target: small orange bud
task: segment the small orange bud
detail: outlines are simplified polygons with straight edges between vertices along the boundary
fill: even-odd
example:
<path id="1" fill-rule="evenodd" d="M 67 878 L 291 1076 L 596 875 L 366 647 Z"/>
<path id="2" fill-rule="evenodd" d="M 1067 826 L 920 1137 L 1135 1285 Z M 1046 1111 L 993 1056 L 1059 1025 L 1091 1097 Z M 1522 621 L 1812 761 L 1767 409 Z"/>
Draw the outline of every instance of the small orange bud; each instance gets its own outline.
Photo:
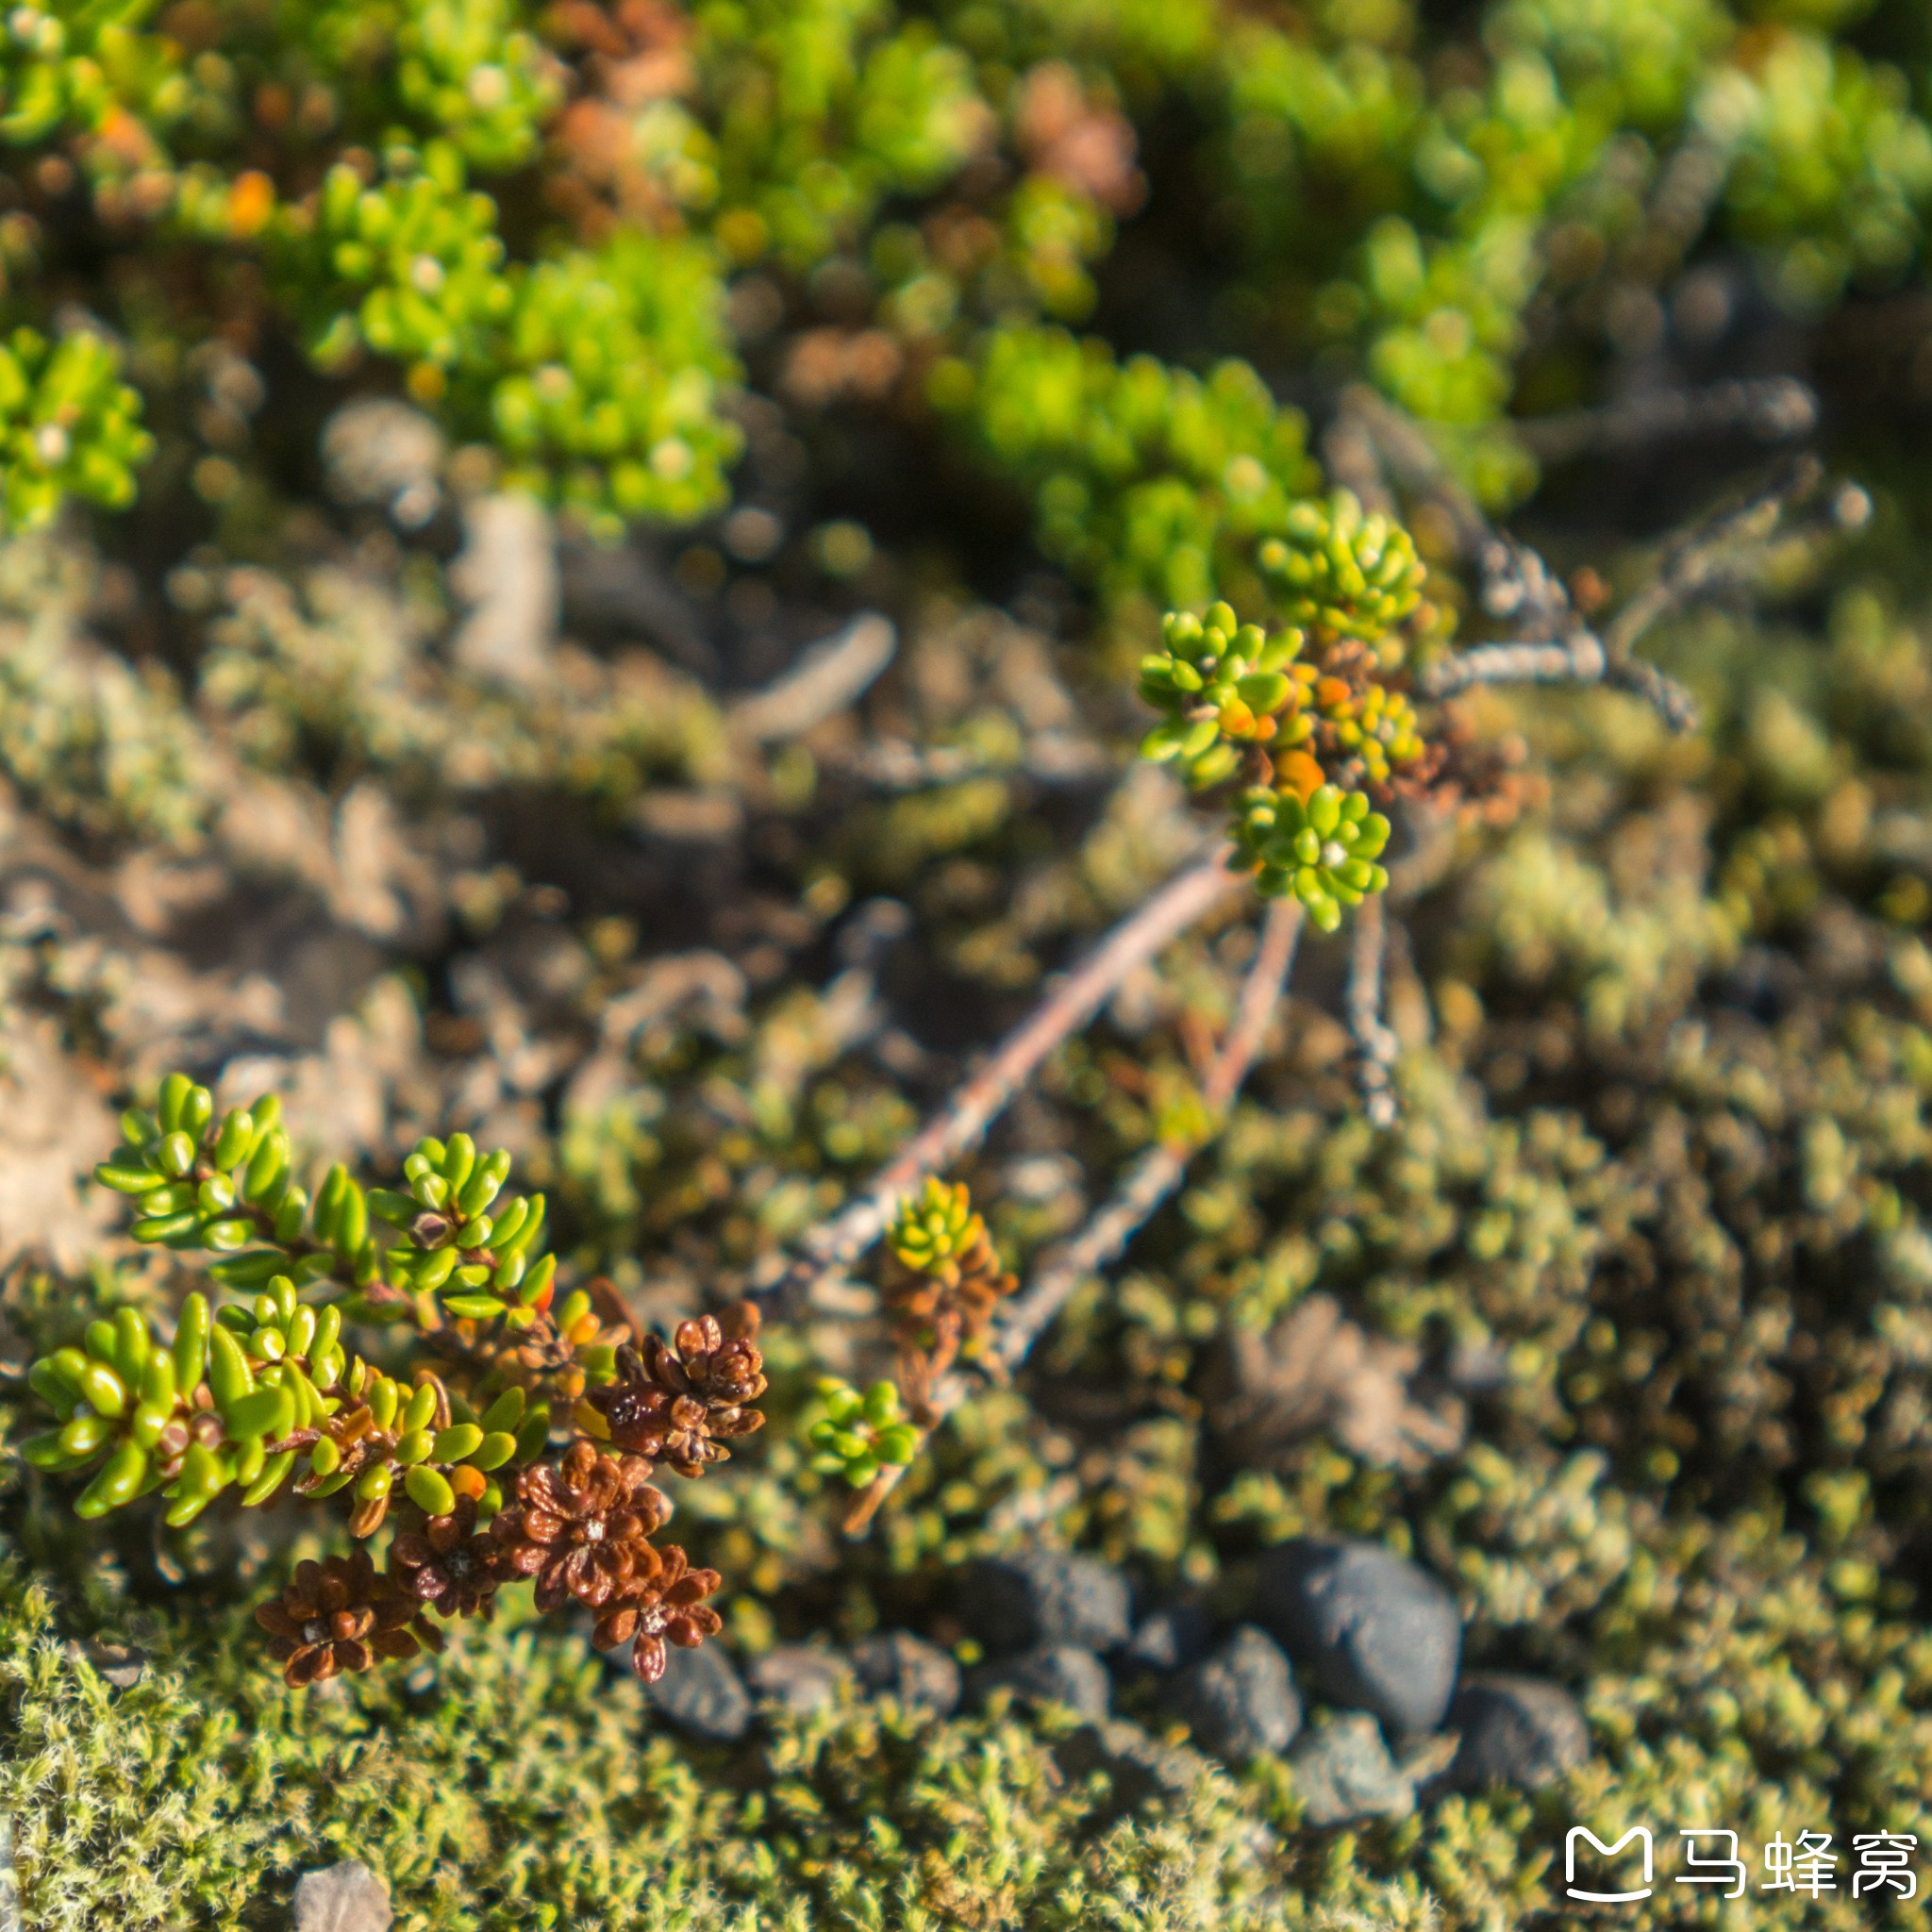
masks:
<path id="1" fill-rule="evenodd" d="M 449 1470 L 446 1476 L 450 1486 L 458 1497 L 466 1497 L 475 1502 L 480 1502 L 487 1486 L 487 1479 L 483 1472 L 468 1464 L 460 1464 Z"/>
<path id="2" fill-rule="evenodd" d="M 275 188 L 268 175 L 252 169 L 239 175 L 230 187 L 228 198 L 228 222 L 231 233 L 241 239 L 261 233 L 273 215 L 275 203 Z"/>
<path id="3" fill-rule="evenodd" d="M 1316 759 L 1305 751 L 1289 751 L 1277 763 L 1277 776 L 1282 788 L 1296 791 L 1304 805 L 1324 782 L 1324 774 Z"/>

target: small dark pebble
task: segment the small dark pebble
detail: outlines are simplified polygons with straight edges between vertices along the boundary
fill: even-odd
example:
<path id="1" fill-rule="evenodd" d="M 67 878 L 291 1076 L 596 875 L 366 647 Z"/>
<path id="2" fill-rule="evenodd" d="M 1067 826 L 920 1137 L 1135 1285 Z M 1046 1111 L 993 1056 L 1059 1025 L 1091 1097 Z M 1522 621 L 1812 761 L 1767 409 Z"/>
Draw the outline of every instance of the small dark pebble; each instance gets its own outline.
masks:
<path id="1" fill-rule="evenodd" d="M 860 1641 L 852 1651 L 852 1662 L 862 1686 L 874 1695 L 891 1695 L 908 1709 L 924 1709 L 942 1718 L 953 1714 L 961 1700 L 961 1672 L 949 1653 L 904 1630 L 874 1635 Z"/>
<path id="2" fill-rule="evenodd" d="M 1213 1631 L 1211 1617 L 1205 1604 L 1186 1601 L 1158 1607 L 1136 1626 L 1130 1640 L 1117 1659 L 1122 1666 L 1161 1672 L 1175 1672 L 1199 1661 L 1211 1647 Z"/>
<path id="3" fill-rule="evenodd" d="M 1308 1674 L 1306 1680 L 1320 1699 L 1340 1707 L 1372 1711 L 1401 1733 L 1432 1731 L 1441 1723 L 1453 1690 L 1459 1653 L 1460 1623 L 1454 1598 L 1437 1577 L 1376 1543 L 1352 1540 L 1305 1539 L 1283 1544 L 1262 1559 L 1257 1615 Z"/>
<path id="4" fill-rule="evenodd" d="M 144 1653 L 129 1645 L 91 1638 L 74 1642 L 70 1647 L 73 1653 L 92 1666 L 108 1684 L 118 1690 L 128 1690 L 141 1681 L 148 1664 Z"/>
<path id="5" fill-rule="evenodd" d="M 664 1677 L 647 1689 L 650 1703 L 671 1724 L 690 1737 L 710 1741 L 734 1742 L 745 1737 L 755 1713 L 752 1698 L 727 1653 L 717 1642 L 707 1642 L 692 1650 L 672 1646 Z"/>
<path id="6" fill-rule="evenodd" d="M 1554 1782 L 1587 1760 L 1590 1750 L 1588 1727 L 1575 1699 L 1563 1687 L 1544 1679 L 1499 1674 L 1486 1674 L 1464 1678 L 1447 1712 L 1447 1728 L 1459 1734 L 1460 1744 L 1445 1776 L 1449 1786 L 1472 1791 L 1493 1782 L 1537 1789 Z"/>
<path id="7" fill-rule="evenodd" d="M 1211 1657 L 1183 1672 L 1171 1685 L 1166 1706 L 1189 1726 L 1196 1743 L 1233 1764 L 1241 1764 L 1260 1752 L 1284 1752 L 1300 1729 L 1302 1711 L 1286 1656 L 1261 1629 L 1242 1624 Z"/>
<path id="8" fill-rule="evenodd" d="M 1080 1781 L 1097 1771 L 1108 1777 L 1117 1808 L 1134 1809 L 1150 1800 L 1184 1798 L 1209 1764 L 1201 1754 L 1187 1747 L 1165 1745 L 1138 1725 L 1125 1720 L 1110 1719 L 1084 1725 L 1053 1746 L 1054 1760 L 1064 1776 Z"/>
<path id="9" fill-rule="evenodd" d="M 1119 1571 L 1093 1559 L 1066 1552 L 1041 1549 L 975 1563 L 961 1577 L 955 1607 L 974 1636 L 993 1652 L 1027 1650 L 1041 1645 L 1070 1644 L 1096 1652 L 1108 1652 L 1125 1642 L 1130 1633 L 1128 1583 Z"/>
<path id="10" fill-rule="evenodd" d="M 1301 1802 L 1306 1824 L 1324 1828 L 1370 1816 L 1407 1817 L 1415 1808 L 1414 1781 L 1394 1763 L 1374 1718 L 1363 1712 L 1338 1713 L 1302 1736 L 1289 1754 L 1295 1792 Z"/>
<path id="11" fill-rule="evenodd" d="M 1070 1645 L 1043 1645 L 973 1672 L 968 1684 L 974 1700 L 981 1700 L 995 1688 L 1009 1687 L 1024 1697 L 1064 1706 L 1089 1721 L 1107 1717 L 1111 1685 L 1105 1665 L 1090 1651 Z"/>
<path id="12" fill-rule="evenodd" d="M 743 1673 L 746 1685 L 756 1697 L 804 1716 L 827 1707 L 837 1701 L 841 1686 L 851 1678 L 851 1670 L 842 1657 L 826 1650 L 806 1645 L 781 1645 L 747 1664 Z"/>

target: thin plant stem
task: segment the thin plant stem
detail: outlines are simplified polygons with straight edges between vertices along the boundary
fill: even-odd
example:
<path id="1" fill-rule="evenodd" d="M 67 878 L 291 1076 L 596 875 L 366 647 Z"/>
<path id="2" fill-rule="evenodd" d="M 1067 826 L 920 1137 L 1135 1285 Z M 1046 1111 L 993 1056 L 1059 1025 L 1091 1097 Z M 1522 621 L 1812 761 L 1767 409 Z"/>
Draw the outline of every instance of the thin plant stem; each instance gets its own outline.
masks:
<path id="1" fill-rule="evenodd" d="M 1073 1238 L 1051 1254 L 1022 1293 L 1007 1306 L 991 1343 L 991 1367 L 1002 1375 L 1017 1370 L 1040 1337 L 1085 1280 L 1121 1256 L 1132 1237 L 1179 1185 L 1198 1144 L 1191 1141 L 1161 1141 L 1140 1155 L 1104 1207 Z M 1230 1028 L 1203 1084 L 1202 1100 L 1216 1122 L 1224 1114 L 1258 1055 L 1290 974 L 1304 924 L 1303 908 L 1291 899 L 1271 901 L 1255 958 L 1245 979 Z M 861 1535 L 905 1474 L 901 1467 L 887 1467 L 858 1497 L 844 1521 L 847 1535 Z M 967 1395 L 969 1377 L 955 1372 L 941 1378 L 930 1394 L 931 1427 L 937 1427 Z"/>
<path id="2" fill-rule="evenodd" d="M 1227 867 L 1231 848 L 1222 844 L 1211 856 L 1186 868 L 1146 900 L 1060 981 L 852 1203 L 803 1236 L 796 1259 L 767 1282 L 754 1283 L 753 1294 L 789 1298 L 808 1293 L 817 1280 L 858 1260 L 881 1235 L 899 1206 L 925 1175 L 942 1171 L 973 1148 L 1054 1049 L 1091 1022 L 1131 973 L 1158 954 L 1246 880 Z"/>

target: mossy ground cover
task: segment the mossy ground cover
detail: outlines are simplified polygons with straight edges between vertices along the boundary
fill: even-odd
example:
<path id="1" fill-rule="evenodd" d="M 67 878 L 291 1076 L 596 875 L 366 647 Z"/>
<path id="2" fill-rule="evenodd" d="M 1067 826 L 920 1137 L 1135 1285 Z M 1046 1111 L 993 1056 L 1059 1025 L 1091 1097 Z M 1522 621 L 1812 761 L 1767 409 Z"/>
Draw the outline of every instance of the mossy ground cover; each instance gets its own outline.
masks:
<path id="1" fill-rule="evenodd" d="M 1663 1882 L 1619 1922 L 1921 1923 L 1932 1869 L 1932 621 L 1924 560 L 1929 40 L 1903 0 L 1298 6 L 235 5 L 17 7 L 0 39 L 0 1779 L 27 1928 L 284 1926 L 299 1873 L 357 1857 L 417 1928 L 1480 1928 L 1583 1921 L 1560 1895 L 1564 1831 L 1654 1828 Z M 1073 1720 L 1006 1699 L 939 1720 L 862 1696 L 698 1745 L 517 1585 L 434 1657 L 288 1692 L 251 1612 L 343 1526 L 293 1504 L 161 1533 L 152 1500 L 91 1525 L 17 1448 L 43 1427 L 25 1365 L 124 1305 L 168 1324 L 206 1257 L 138 1246 L 86 1172 L 175 1065 L 237 1105 L 274 1090 L 309 1181 L 338 1159 L 388 1185 L 418 1136 L 463 1130 L 511 1152 L 568 1283 L 604 1274 L 646 1324 L 729 1304 L 856 1192 L 1074 958 L 1197 855 L 1229 799 L 1188 676 L 1216 599 L 1310 636 L 1212 685 L 1230 744 L 1310 671 L 1280 726 L 1389 810 L 1379 860 L 1323 858 L 1291 989 L 1224 1121 L 1200 1096 L 1257 945 L 1255 903 L 1230 894 L 1062 1045 L 957 1172 L 1023 1280 L 1156 1142 L 1196 1148 L 1183 1188 L 1049 1327 L 1011 1385 L 974 1383 L 857 1540 L 821 1441 L 822 1383 L 891 1374 L 876 1258 L 766 1325 L 769 1424 L 680 1503 L 675 1534 L 713 1567 L 734 1656 L 908 1626 L 953 1645 L 961 1565 L 1044 1539 L 1242 1619 L 1267 1549 L 1309 1531 L 1375 1538 L 1455 1589 L 1468 1666 L 1538 1674 L 1581 1701 L 1591 1755 L 1553 1787 L 1429 1795 L 1412 1817 L 1315 1829 L 1282 1760 L 1204 1768 L 1191 1794 L 1129 1807 L 1064 1748 Z M 1640 637 L 1701 713 L 1684 733 L 1629 691 L 1476 689 L 1441 712 L 1427 679 L 1512 625 L 1469 520 L 1507 519 L 1562 574 L 1562 622 L 1613 624 L 1680 561 L 1684 521 L 1776 483 L 1799 437 L 1819 458 L 1810 515 L 1759 534 Z M 1837 1888 L 1729 1903 L 1672 1882 L 1681 1828 L 1735 1829 L 1746 1849 L 1830 1831 Z M 1334 880 L 1387 908 L 1395 1124 L 1371 1125 L 1345 998 L 1356 908 Z M 1257 1408 L 1227 1394 L 1240 1344 L 1314 1315 L 1354 1366 Z M 1920 1896 L 1853 1897 L 1854 1836 L 1916 1834 Z M 1371 420 L 1417 434 L 1450 487 L 1377 458 Z M 1125 1716 L 1171 1727 L 1150 1687 L 1122 1684 Z"/>

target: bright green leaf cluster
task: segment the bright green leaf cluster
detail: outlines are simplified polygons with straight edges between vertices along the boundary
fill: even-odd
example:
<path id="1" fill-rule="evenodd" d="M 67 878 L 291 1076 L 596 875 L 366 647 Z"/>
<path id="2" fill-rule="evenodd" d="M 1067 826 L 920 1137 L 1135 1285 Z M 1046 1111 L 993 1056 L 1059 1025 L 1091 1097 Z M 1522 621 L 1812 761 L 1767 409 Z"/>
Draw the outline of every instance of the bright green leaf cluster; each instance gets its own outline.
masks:
<path id="1" fill-rule="evenodd" d="M 933 376 L 936 400 L 970 424 L 974 438 L 997 465 L 1033 487 L 1041 545 L 1115 597 L 1139 596 L 1160 608 L 1203 604 L 1253 573 L 1254 541 L 1283 527 L 1291 508 L 1318 480 L 1299 412 L 1279 406 L 1253 369 L 1233 359 L 1217 365 L 1205 379 L 1142 356 L 1119 362 L 1105 342 L 1079 341 L 1059 329 L 1014 326 L 992 333 L 974 364 L 946 363 Z"/>
<path id="2" fill-rule="evenodd" d="M 18 328 L 0 346 L 0 503 L 8 531 L 41 528 L 51 521 L 64 498 L 71 495 L 109 508 L 126 506 L 136 493 L 135 473 L 152 451 L 153 440 L 141 425 L 141 397 L 121 379 L 121 358 L 115 347 L 96 332 L 78 328 L 53 344 L 34 330 Z"/>
<path id="3" fill-rule="evenodd" d="M 535 155 L 543 124 L 565 92 L 560 63 L 518 21 L 521 9 L 510 0 L 416 0 L 398 32 L 398 91 L 405 104 L 443 131 L 475 168 L 502 173 L 522 166 Z"/>
<path id="4" fill-rule="evenodd" d="M 321 1426 L 342 1406 L 338 1391 L 346 1365 L 339 1307 L 298 1305 L 292 1281 L 281 1275 L 249 1304 L 224 1307 L 211 1322 L 207 1299 L 192 1293 L 180 1311 L 172 1343 L 163 1347 L 140 1311 L 128 1307 L 89 1325 L 82 1348 L 66 1347 L 36 1361 L 29 1374 L 33 1388 L 65 1422 L 58 1429 L 28 1440 L 22 1450 L 30 1465 L 58 1474 L 99 1465 L 74 1506 L 81 1518 L 97 1517 L 158 1488 L 169 1505 L 164 1520 L 176 1528 L 193 1521 L 225 1489 L 237 1486 L 245 1507 L 265 1505 L 277 1494 L 294 1469 L 297 1448 L 287 1439 Z"/>
<path id="5" fill-rule="evenodd" d="M 107 0 L 84 7 L 57 0 L 49 6 L 23 5 L 9 8 L 0 28 L 0 142 L 23 146 L 42 142 L 65 125 L 99 131 L 117 110 L 137 112 L 143 119 L 165 126 L 181 117 L 192 96 L 174 42 L 142 29 L 151 8 L 142 0 Z M 110 147 L 95 162 L 104 170 L 116 163 Z"/>
<path id="6" fill-rule="evenodd" d="M 279 1100 L 272 1093 L 216 1121 L 210 1091 L 176 1072 L 163 1080 L 155 1109 L 130 1109 L 122 1119 L 124 1147 L 93 1172 L 97 1183 L 130 1198 L 137 1211 L 132 1236 L 144 1243 L 231 1254 L 260 1239 L 290 1246 L 301 1238 L 308 1206 L 308 1194 L 294 1182 L 289 1138 L 279 1125 Z M 328 1271 L 325 1263 L 300 1271 L 306 1279 Z M 260 1280 L 283 1269 L 278 1256 L 274 1268 L 262 1270 Z M 233 1286 L 244 1285 L 244 1273 L 228 1276 Z"/>
<path id="7" fill-rule="evenodd" d="M 754 0 L 748 5 L 704 0 L 693 10 L 702 27 L 699 55 L 708 95 L 717 104 L 720 226 L 747 259 L 768 250 L 792 270 L 807 270 L 858 240 L 888 194 L 918 194 L 937 186 L 982 146 L 992 118 L 974 90 L 971 62 L 921 22 L 899 25 L 888 9 L 848 6 L 838 0 Z"/>
<path id="8" fill-rule="evenodd" d="M 535 1257 L 546 1220 L 542 1195 L 505 1195 L 510 1156 L 479 1151 L 466 1135 L 420 1141 L 404 1164 L 408 1191 L 364 1189 L 337 1163 L 310 1197 L 295 1179 L 291 1147 L 273 1094 L 217 1117 L 211 1092 L 177 1071 L 161 1081 L 155 1106 L 123 1116 L 123 1149 L 95 1170 L 95 1180 L 129 1200 L 136 1240 L 182 1252 L 213 1251 L 212 1276 L 242 1297 L 213 1311 L 200 1292 L 185 1298 L 171 1343 L 162 1346 L 139 1310 L 126 1307 L 31 1367 L 31 1387 L 54 1409 L 58 1425 L 24 1445 L 28 1464 L 54 1474 L 95 1471 L 75 1507 L 92 1518 L 159 1489 L 170 1525 L 184 1526 L 230 1489 L 246 1507 L 271 1502 L 295 1475 L 302 1493 L 323 1498 L 349 1489 L 354 1533 L 370 1535 L 395 1495 L 438 1517 L 466 1495 L 486 1514 L 502 1504 L 498 1473 L 545 1454 L 553 1406 L 615 1375 L 615 1346 L 583 1290 L 571 1291 L 552 1315 L 556 1257 Z M 345 1320 L 451 1331 L 473 1372 L 468 1396 L 429 1374 L 409 1384 L 346 1350 Z M 517 1350 L 533 1347 L 543 1365 L 534 1378 Z M 404 1232 L 385 1248 L 376 1239 L 385 1222 Z"/>
<path id="9" fill-rule="evenodd" d="M 984 1220 L 972 1207 L 969 1189 L 964 1182 L 949 1185 L 929 1174 L 919 1193 L 902 1202 L 885 1238 L 890 1250 L 904 1266 L 919 1274 L 934 1274 L 967 1255 L 984 1236 Z"/>
<path id="10" fill-rule="evenodd" d="M 1352 491 L 1339 490 L 1325 502 L 1299 502 L 1288 513 L 1284 534 L 1261 543 L 1257 559 L 1290 621 L 1373 642 L 1416 609 L 1427 573 L 1407 530 L 1383 512 L 1366 513 Z"/>
<path id="11" fill-rule="evenodd" d="M 813 1452 L 809 1466 L 820 1474 L 840 1477 L 855 1490 L 870 1485 L 884 1468 L 908 1466 L 919 1449 L 920 1434 L 913 1423 L 903 1415 L 898 1386 L 885 1378 L 872 1384 L 863 1393 L 837 1378 L 824 1378 L 817 1387 L 824 1414 L 809 1423 L 806 1436 Z"/>
<path id="12" fill-rule="evenodd" d="M 1280 630 L 1271 637 L 1257 625 L 1241 625 L 1229 605 L 1216 604 L 1204 614 L 1170 613 L 1163 625 L 1164 651 L 1142 658 L 1139 685 L 1144 700 L 1167 715 L 1141 741 L 1141 754 L 1156 761 L 1178 761 L 1192 787 L 1206 788 L 1234 774 L 1244 743 L 1267 743 L 1279 736 L 1279 715 L 1296 703 L 1315 676 L 1312 667 L 1293 663 L 1305 641 L 1300 630 Z"/>
<path id="13" fill-rule="evenodd" d="M 1242 794 L 1237 806 L 1236 842 L 1242 860 L 1255 871 L 1257 890 L 1266 896 L 1296 896 L 1321 930 L 1331 932 L 1340 926 L 1343 908 L 1387 888 L 1388 873 L 1377 861 L 1391 832 L 1388 818 L 1371 809 L 1368 796 L 1324 784 L 1305 801 L 1292 790 L 1257 787 Z"/>
<path id="14" fill-rule="evenodd" d="M 740 432 L 718 414 L 719 390 L 736 372 L 724 344 L 723 291 L 709 252 L 692 243 L 620 233 L 602 251 L 539 265 L 519 282 L 516 307 L 498 355 L 487 404 L 489 424 L 508 462 L 508 480 L 572 506 L 607 535 L 641 516 L 683 521 L 714 507 L 724 491 L 724 473 L 742 446 Z"/>
<path id="15" fill-rule="evenodd" d="M 403 362 L 445 372 L 487 356 L 486 331 L 508 317 L 515 298 L 503 272 L 505 252 L 491 198 L 466 189 L 463 163 L 454 146 L 434 142 L 421 153 L 402 148 L 390 153 L 387 178 L 366 185 L 355 169 L 343 163 L 329 171 L 313 214 L 298 208 L 284 216 L 283 275 L 297 300 L 311 287 L 310 353 L 323 369 L 345 368 L 363 344 Z"/>
<path id="16" fill-rule="evenodd" d="M 405 1232 L 383 1258 L 390 1281 L 414 1294 L 443 1294 L 443 1307 L 458 1319 L 504 1322 L 510 1328 L 526 1328 L 550 1303 L 556 1267 L 554 1256 L 529 1260 L 545 1223 L 546 1204 L 542 1194 L 498 1199 L 512 1164 L 507 1149 L 482 1154 L 467 1134 L 456 1133 L 445 1141 L 425 1137 L 403 1163 L 408 1192 L 377 1189 L 369 1198 L 374 1215 Z"/>
<path id="17" fill-rule="evenodd" d="M 1773 39 L 1760 61 L 1714 75 L 1699 105 L 1700 120 L 1739 150 L 1726 190 L 1732 218 L 1742 235 L 1776 249 L 1775 286 L 1790 308 L 1813 313 L 1838 299 L 1854 275 L 1888 282 L 1904 274 L 1920 246 L 1932 196 L 1932 128 L 1912 110 L 1910 87 L 1895 68 L 1871 65 L 1855 51 L 1811 33 L 1787 32 Z"/>

